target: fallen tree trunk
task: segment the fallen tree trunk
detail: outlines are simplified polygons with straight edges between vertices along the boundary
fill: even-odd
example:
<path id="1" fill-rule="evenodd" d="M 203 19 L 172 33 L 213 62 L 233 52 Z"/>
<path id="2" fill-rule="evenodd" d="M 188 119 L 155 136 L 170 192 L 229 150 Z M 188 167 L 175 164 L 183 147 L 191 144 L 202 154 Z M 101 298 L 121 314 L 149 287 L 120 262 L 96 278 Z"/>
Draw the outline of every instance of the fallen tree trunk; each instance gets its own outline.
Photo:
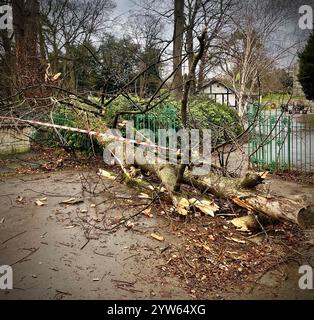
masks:
<path id="1" fill-rule="evenodd" d="M 214 175 L 212 175 L 201 180 L 196 179 L 192 177 L 185 177 L 184 182 L 195 187 L 203 192 L 208 192 L 218 197 L 222 198 L 229 199 L 237 205 L 250 211 L 264 215 L 276 220 L 289 221 L 295 223 L 304 228 L 311 228 L 314 224 L 314 203 L 308 203 L 302 199 L 292 199 L 284 197 L 278 197 L 263 195 L 251 189 L 263 181 L 263 175 L 255 174 L 248 174 L 242 179 L 233 179 L 223 177 L 219 178 Z"/>
<path id="2" fill-rule="evenodd" d="M 314 225 L 314 204 L 310 205 L 306 204 L 301 201 L 297 201 L 283 197 L 276 198 L 262 195 L 252 190 L 265 179 L 266 174 L 251 173 L 247 173 L 244 178 L 230 178 L 224 177 L 211 173 L 203 179 L 196 179 L 187 171 L 182 182 L 190 185 L 201 191 L 203 194 L 197 201 L 197 206 L 193 204 L 195 199 L 189 199 L 189 195 L 183 191 L 177 192 L 176 185 L 179 170 L 180 166 L 167 163 L 161 159 L 156 158 L 155 154 L 151 152 L 140 153 L 135 152 L 135 164 L 144 171 L 156 174 L 166 189 L 178 213 L 182 215 L 187 215 L 190 208 L 193 205 L 207 213 L 215 212 L 218 208 L 215 204 L 209 202 L 210 199 L 205 194 L 211 194 L 216 197 L 229 199 L 239 206 L 277 220 L 283 220 L 295 223 L 303 227 L 308 228 Z M 125 166 L 126 159 L 118 159 L 118 161 L 128 179 L 131 179 L 126 173 L 127 164 Z M 103 147 L 114 140 L 111 138 L 107 140 L 103 137 L 97 139 Z M 153 157 L 154 161 L 146 161 L 150 155 Z"/>
<path id="3" fill-rule="evenodd" d="M 304 203 L 303 201 L 297 201 L 283 197 L 272 198 L 254 194 L 240 197 L 233 197 L 231 200 L 238 205 L 249 210 L 265 215 L 277 220 L 289 221 L 297 224 L 305 228 L 311 228 L 314 224 L 314 205 Z"/>

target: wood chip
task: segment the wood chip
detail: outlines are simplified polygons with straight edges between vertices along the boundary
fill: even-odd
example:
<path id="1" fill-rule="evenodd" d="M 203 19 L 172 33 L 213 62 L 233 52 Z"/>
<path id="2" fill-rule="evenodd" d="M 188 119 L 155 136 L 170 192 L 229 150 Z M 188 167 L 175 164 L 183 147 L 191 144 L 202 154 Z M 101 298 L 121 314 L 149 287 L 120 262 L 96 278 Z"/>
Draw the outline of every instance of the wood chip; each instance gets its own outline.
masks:
<path id="1" fill-rule="evenodd" d="M 151 208 L 148 208 L 144 210 L 143 213 L 144 215 L 150 218 L 153 218 L 153 214 L 151 212 Z"/>
<path id="2" fill-rule="evenodd" d="M 225 237 L 224 238 L 230 241 L 232 241 L 238 243 L 244 244 L 247 242 L 245 241 L 237 238 L 231 237 L 233 238 Z"/>
<path id="3" fill-rule="evenodd" d="M 138 198 L 149 199 L 150 199 L 152 198 L 148 195 L 144 193 L 140 193 L 138 196 Z"/>
<path id="4" fill-rule="evenodd" d="M 64 204 L 76 204 L 84 202 L 84 200 L 82 199 L 71 198 L 66 200 L 65 200 L 59 203 Z"/>
<path id="5" fill-rule="evenodd" d="M 156 240 L 160 241 L 164 241 L 164 237 L 160 235 L 153 233 L 152 232 L 151 237 L 154 238 Z"/>

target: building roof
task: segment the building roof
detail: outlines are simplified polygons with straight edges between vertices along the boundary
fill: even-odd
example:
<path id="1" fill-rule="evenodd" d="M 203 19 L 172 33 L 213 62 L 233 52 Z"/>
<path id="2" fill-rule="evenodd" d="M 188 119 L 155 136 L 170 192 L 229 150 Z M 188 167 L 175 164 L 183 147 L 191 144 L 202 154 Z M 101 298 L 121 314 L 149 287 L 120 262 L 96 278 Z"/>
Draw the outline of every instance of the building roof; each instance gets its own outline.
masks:
<path id="1" fill-rule="evenodd" d="M 201 89 L 203 89 L 209 87 L 209 86 L 214 84 L 216 83 L 224 87 L 228 90 L 232 92 L 233 93 L 235 93 L 235 91 L 229 86 L 224 83 L 220 80 L 213 78 L 215 79 L 212 79 L 206 83 L 206 84 L 201 87 Z"/>

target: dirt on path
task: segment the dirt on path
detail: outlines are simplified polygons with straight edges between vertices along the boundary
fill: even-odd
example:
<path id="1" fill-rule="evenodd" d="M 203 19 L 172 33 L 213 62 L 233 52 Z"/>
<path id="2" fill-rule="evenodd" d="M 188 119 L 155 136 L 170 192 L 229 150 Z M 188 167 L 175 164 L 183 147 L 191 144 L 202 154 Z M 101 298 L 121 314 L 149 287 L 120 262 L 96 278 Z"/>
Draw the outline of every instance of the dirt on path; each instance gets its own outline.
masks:
<path id="1" fill-rule="evenodd" d="M 150 219 L 144 216 L 137 220 L 134 230 L 130 231 L 123 226 L 114 233 L 99 234 L 93 229 L 89 242 L 74 217 L 95 211 L 93 204 L 102 202 L 101 196 L 96 198 L 85 197 L 82 203 L 75 205 L 64 205 L 59 202 L 72 198 L 80 198 L 81 184 L 78 172 L 61 172 L 63 173 L 44 174 L 7 179 L 0 184 L 0 220 L 5 219 L 0 225 L 0 265 L 12 265 L 14 273 L 14 290 L 0 293 L 0 299 L 59 299 L 63 298 L 78 299 L 147 299 L 151 298 L 168 299 L 185 299 L 190 297 L 178 284 L 177 280 L 171 277 L 160 279 L 158 275 L 158 266 L 164 263 L 160 253 L 167 243 L 160 243 L 150 237 L 150 233 L 162 230 L 166 239 L 170 239 L 171 235 L 167 234 L 163 227 L 164 221 L 158 218 Z M 129 204 L 102 213 L 112 219 L 118 219 L 137 210 Z M 111 192 L 117 191 L 122 195 L 125 187 L 119 184 L 119 190 L 115 190 L 115 186 L 109 188 Z M 35 201 L 41 199 L 43 206 L 36 206 Z M 116 201 L 112 200 L 110 206 Z"/>
<path id="2" fill-rule="evenodd" d="M 139 192 L 111 179 L 102 179 L 100 183 L 95 171 L 70 170 L 59 172 L 4 177 L 0 178 L 0 265 L 11 265 L 14 272 L 14 290 L 0 291 L 0 299 L 192 299 L 196 298 L 211 299 L 314 299 L 314 290 L 299 290 L 298 285 L 299 276 L 298 269 L 299 265 L 305 263 L 314 265 L 314 252 L 312 244 L 307 247 L 307 251 L 297 252 L 284 263 L 279 264 L 277 268 L 255 275 L 254 281 L 244 277 L 242 285 L 226 286 L 222 283 L 223 290 L 219 291 L 205 287 L 206 277 L 201 279 L 204 283 L 204 292 L 197 293 L 185 284 L 184 277 L 180 272 L 171 272 L 169 256 L 173 259 L 176 249 L 185 246 L 187 237 L 184 233 L 190 225 L 183 222 L 177 223 L 165 216 L 164 208 L 153 206 L 151 211 L 140 215 L 110 232 L 104 230 L 113 226 L 124 218 L 136 213 L 150 204 L 150 199 L 139 196 Z M 94 190 L 95 196 L 82 190 L 82 179 L 90 182 L 89 188 Z M 162 236 L 165 240 L 159 241 L 151 237 L 152 232 Z M 223 231 L 226 227 L 223 220 L 217 220 Z M 74 204 L 65 204 L 60 202 L 71 199 Z M 34 203 L 39 200 L 44 204 L 40 207 Z M 202 223 L 209 217 L 200 217 Z M 231 242 L 229 250 L 237 244 Z M 191 272 L 198 273 L 190 266 Z M 265 246 L 261 239 L 260 246 Z M 198 223 L 197 228 L 204 227 Z M 309 245 L 312 240 L 308 238 Z"/>

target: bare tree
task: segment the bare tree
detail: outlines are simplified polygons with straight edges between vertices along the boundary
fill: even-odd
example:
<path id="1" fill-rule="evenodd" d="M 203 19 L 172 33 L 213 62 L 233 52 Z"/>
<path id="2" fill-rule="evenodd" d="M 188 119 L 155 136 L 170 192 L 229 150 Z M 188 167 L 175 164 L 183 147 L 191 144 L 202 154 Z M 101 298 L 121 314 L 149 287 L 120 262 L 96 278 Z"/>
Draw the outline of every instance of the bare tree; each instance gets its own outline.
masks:
<path id="1" fill-rule="evenodd" d="M 222 40 L 222 44 L 224 48 L 225 55 L 223 55 L 224 59 L 221 60 L 223 69 L 229 78 L 237 95 L 239 113 L 242 117 L 245 113 L 246 98 L 252 96 L 256 88 L 258 76 L 259 78 L 280 59 L 287 52 L 287 48 L 279 47 L 276 43 L 277 32 L 284 27 L 285 23 L 291 16 L 291 6 L 287 6 L 285 2 L 278 2 L 275 8 L 270 1 L 249 0 L 244 4 L 240 4 L 237 13 L 233 17 L 233 31 Z"/>
<path id="2" fill-rule="evenodd" d="M 43 0 L 41 6 L 43 26 L 42 30 L 45 43 L 46 54 L 50 56 L 52 71 L 56 73 L 62 70 L 64 78 L 68 78 L 68 84 L 73 90 L 76 86 L 74 58 L 71 47 L 90 42 L 91 38 L 101 35 L 107 26 L 108 15 L 115 6 L 113 0 L 98 0 L 92 1 L 76 0 Z"/>
<path id="3" fill-rule="evenodd" d="M 184 12 L 184 0 L 174 0 L 174 22 L 173 45 L 173 69 L 174 73 L 173 82 L 173 90 L 176 97 L 179 101 L 182 97 L 183 85 L 182 64 L 182 60 L 183 38 L 185 21 Z"/>
<path id="4" fill-rule="evenodd" d="M 162 82 L 160 74 L 161 63 L 159 63 L 159 59 L 163 44 L 161 37 L 162 35 L 163 27 L 161 17 L 153 13 L 146 11 L 141 11 L 132 15 L 128 21 L 129 34 L 136 43 L 139 49 L 137 53 L 133 52 L 139 60 L 138 71 L 142 74 L 136 83 L 137 92 L 141 98 L 152 93 L 153 89 L 157 87 Z"/>

